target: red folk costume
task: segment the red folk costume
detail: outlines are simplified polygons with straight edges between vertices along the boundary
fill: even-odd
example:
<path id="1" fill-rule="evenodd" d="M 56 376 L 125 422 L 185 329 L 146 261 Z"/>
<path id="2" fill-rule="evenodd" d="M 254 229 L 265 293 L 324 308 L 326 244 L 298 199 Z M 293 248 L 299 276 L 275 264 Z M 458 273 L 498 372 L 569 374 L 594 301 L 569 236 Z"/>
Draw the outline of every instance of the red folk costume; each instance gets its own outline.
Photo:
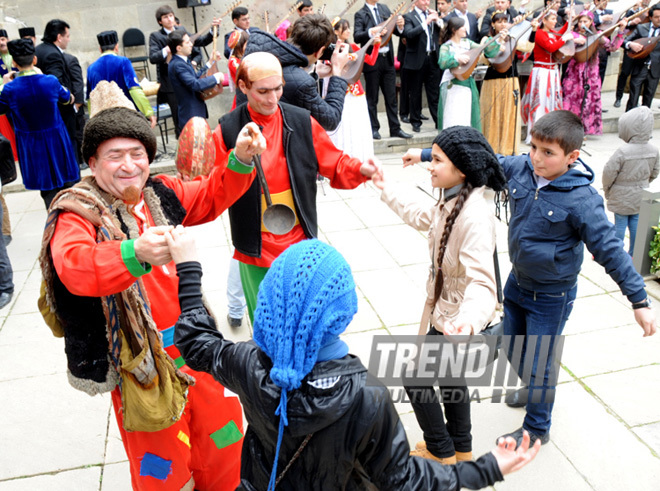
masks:
<path id="1" fill-rule="evenodd" d="M 238 90 L 236 83 L 237 71 L 241 60 L 236 57 L 232 55 L 228 61 L 228 68 L 231 81 L 235 90 Z M 232 104 L 231 110 L 234 110 L 236 106 L 236 97 L 235 95 Z"/>
<path id="2" fill-rule="evenodd" d="M 289 204 L 294 209 L 291 187 L 291 182 L 283 145 L 283 121 L 280 107 L 274 114 L 267 116 L 257 113 L 248 104 L 247 108 L 251 119 L 261 127 L 261 131 L 267 142 L 268 148 L 260 157 L 273 202 Z M 310 115 L 315 152 L 319 166 L 318 173 L 329 179 L 332 187 L 339 189 L 353 189 L 368 179 L 360 173 L 361 162 L 345 154 L 333 145 L 324 129 Z M 288 234 L 276 235 L 268 232 L 262 224 L 261 238 L 262 242 L 260 257 L 252 257 L 235 250 L 234 258 L 245 264 L 268 268 L 276 258 L 290 245 L 301 241 L 307 238 L 297 218 L 296 225 Z M 216 157 L 218 161 L 226 161 L 231 150 L 227 149 L 223 141 L 221 125 L 214 130 L 214 138 L 216 145 Z M 262 194 L 262 215 L 265 208 L 265 201 Z M 315 186 L 315 181 L 309 184 Z"/>
<path id="3" fill-rule="evenodd" d="M 347 93 L 356 96 L 364 95 L 365 91 L 364 90 L 360 80 L 358 79 L 355 83 L 348 86 Z M 380 44 L 374 44 L 373 46 L 372 53 L 365 56 L 364 63 L 370 66 L 373 66 L 377 59 L 378 54 L 379 50 Z M 360 46 L 354 43 L 349 43 L 350 47 L 353 52 L 349 57 L 354 57 L 351 59 L 356 59 L 356 55 L 354 54 L 360 50 Z"/>
<path id="4" fill-rule="evenodd" d="M 537 30 L 535 35 L 534 58 L 534 64 L 522 101 L 522 121 L 527 124 L 528 131 L 526 143 L 531 143 L 531 131 L 534 123 L 542 116 L 552 111 L 562 109 L 562 93 L 559 72 L 556 63 L 553 59 L 553 53 L 565 44 L 561 37 L 567 30 L 569 23 L 565 23 L 559 31 L 547 31 L 543 29 Z"/>
<path id="5" fill-rule="evenodd" d="M 153 432 L 127 432 L 123 429 L 121 392 L 117 386 L 112 392 L 112 401 L 121 435 L 130 464 L 133 490 L 178 490 L 194 476 L 196 490 L 234 490 L 239 483 L 240 462 L 243 428 L 241 407 L 236 396 L 228 392 L 208 374 L 190 370 L 173 343 L 173 327 L 179 316 L 178 281 L 174 261 L 164 266 L 156 266 L 142 278 L 151 305 L 153 318 L 162 336 L 165 350 L 182 370 L 196 378 L 196 385 L 189 387 L 187 406 L 180 420 L 164 430 Z M 111 295 L 129 288 L 137 280 L 123 262 L 120 250 L 121 241 L 96 242 L 97 231 L 91 223 L 75 213 L 65 212 L 60 214 L 50 246 L 56 271 L 64 284 L 75 295 L 98 297 Z M 244 174 L 218 163 L 208 177 L 199 177 L 188 183 L 168 176 L 156 177 L 167 187 L 174 191 L 187 213 L 183 222 L 184 227 L 214 220 L 251 185 L 254 173 Z M 155 224 L 151 213 L 142 199 L 134 209 L 140 232 Z M 227 158 L 216 161 L 226 164 Z"/>

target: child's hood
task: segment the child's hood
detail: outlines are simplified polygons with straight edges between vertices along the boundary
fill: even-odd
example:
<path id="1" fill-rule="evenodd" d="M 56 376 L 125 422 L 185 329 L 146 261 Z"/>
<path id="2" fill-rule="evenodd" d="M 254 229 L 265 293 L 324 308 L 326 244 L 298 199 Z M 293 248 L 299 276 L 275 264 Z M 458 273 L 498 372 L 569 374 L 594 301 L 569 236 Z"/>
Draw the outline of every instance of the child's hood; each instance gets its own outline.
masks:
<path id="1" fill-rule="evenodd" d="M 564 189 L 568 189 L 576 187 L 590 185 L 594 182 L 595 174 L 593 170 L 580 159 L 579 159 L 575 161 L 575 163 L 571 164 L 568 171 L 564 174 L 552 181 L 550 185 L 557 188 Z"/>
<path id="2" fill-rule="evenodd" d="M 647 143 L 651 137 L 654 123 L 654 117 L 652 112 L 647 106 L 639 106 L 623 114 L 619 119 L 619 137 L 627 143 Z"/>

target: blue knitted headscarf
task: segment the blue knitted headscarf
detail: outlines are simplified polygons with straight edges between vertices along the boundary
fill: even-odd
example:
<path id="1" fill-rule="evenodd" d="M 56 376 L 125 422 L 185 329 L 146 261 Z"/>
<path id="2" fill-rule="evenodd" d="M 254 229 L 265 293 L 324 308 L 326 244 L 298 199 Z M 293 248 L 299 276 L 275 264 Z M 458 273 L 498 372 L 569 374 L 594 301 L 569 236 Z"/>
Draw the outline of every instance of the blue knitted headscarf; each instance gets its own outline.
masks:
<path id="1" fill-rule="evenodd" d="M 260 286 L 254 318 L 254 341 L 274 362 L 269 376 L 281 390 L 280 402 L 275 414 L 280 416 L 278 436 L 274 462 L 268 489 L 274 489 L 277 472 L 277 465 L 284 429 L 288 425 L 287 412 L 287 392 L 299 388 L 302 381 L 318 361 L 341 358 L 348 353 L 348 347 L 338 337 L 346 328 L 357 311 L 357 300 L 355 285 L 349 265 L 337 250 L 315 238 L 292 245 L 274 261 Z"/>

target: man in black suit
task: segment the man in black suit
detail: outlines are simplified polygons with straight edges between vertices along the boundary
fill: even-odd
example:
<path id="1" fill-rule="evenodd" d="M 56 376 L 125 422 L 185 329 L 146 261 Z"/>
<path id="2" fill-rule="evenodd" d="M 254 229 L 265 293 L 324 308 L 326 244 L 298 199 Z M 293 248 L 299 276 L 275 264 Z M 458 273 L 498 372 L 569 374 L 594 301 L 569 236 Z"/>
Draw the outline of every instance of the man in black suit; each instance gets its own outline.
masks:
<path id="1" fill-rule="evenodd" d="M 393 44 L 390 40 L 385 46 L 381 46 L 376 62 L 371 66 L 365 64 L 363 70 L 365 81 L 365 89 L 369 113 L 374 139 L 378 141 L 381 137 L 379 132 L 380 126 L 377 115 L 377 110 L 379 90 L 383 92 L 390 134 L 393 137 L 409 138 L 413 136 L 402 131 L 397 115 L 396 82 L 396 75 L 394 64 Z M 354 14 L 354 41 L 363 46 L 372 38 L 380 35 L 382 31 L 377 25 L 390 17 L 391 12 L 387 5 L 378 3 L 374 0 L 367 0 L 365 5 Z M 401 35 L 395 27 L 394 34 Z M 398 20 L 403 28 L 403 19 Z M 372 51 L 370 47 L 368 54 Z"/>
<path id="2" fill-rule="evenodd" d="M 174 30 L 181 30 L 187 33 L 188 31 L 182 26 L 176 26 L 174 13 L 171 7 L 166 5 L 158 8 L 155 14 L 157 22 L 161 25 L 161 29 L 150 34 L 149 43 L 150 48 L 149 53 L 149 58 L 151 63 L 157 65 L 157 75 L 160 86 L 157 96 L 157 104 L 167 103 L 170 107 L 175 125 L 175 132 L 177 139 L 179 135 L 178 114 L 178 104 L 168 76 L 168 63 L 172 56 L 167 45 L 167 35 Z M 213 38 L 211 30 L 209 32 L 196 38 L 193 42 L 194 46 L 205 46 L 211 43 Z M 196 65 L 201 62 L 201 52 L 193 50 L 192 58 L 191 62 Z M 214 19 L 213 25 L 220 25 L 220 19 Z"/>
<path id="3" fill-rule="evenodd" d="M 41 69 L 44 74 L 56 76 L 62 86 L 73 92 L 71 77 L 68 66 L 64 57 L 64 51 L 67 47 L 70 40 L 69 25 L 65 21 L 58 19 L 53 19 L 47 23 L 42 40 L 43 42 L 35 48 L 35 54 L 37 61 L 37 67 Z M 73 104 L 67 104 L 65 105 L 59 104 L 60 113 L 72 142 L 76 142 L 76 115 Z M 82 104 L 83 100 L 76 100 L 75 103 Z"/>
<path id="4" fill-rule="evenodd" d="M 404 16 L 405 24 L 401 37 L 406 39 L 406 52 L 403 67 L 408 83 L 410 98 L 410 121 L 414 132 L 419 132 L 421 127 L 422 84 L 425 86 L 428 105 L 432 117 L 437 127 L 437 113 L 440 79 L 440 70 L 438 64 L 438 50 L 440 26 L 438 12 L 428 10 L 430 0 L 417 0 L 414 9 Z"/>
<path id="5" fill-rule="evenodd" d="M 602 23 L 609 23 L 613 21 L 613 9 L 607 9 L 608 0 L 604 0 L 599 4 L 599 8 L 595 9 L 593 12 L 594 27 L 599 30 Z M 599 60 L 599 76 L 602 84 L 603 83 L 609 57 L 610 57 L 610 52 L 601 45 L 598 50 Z"/>
<path id="6" fill-rule="evenodd" d="M 75 135 L 75 139 L 71 139 L 76 151 L 76 156 L 80 168 L 84 169 L 88 168 L 88 164 L 83 161 L 81 148 L 84 128 L 86 122 L 84 108 L 85 83 L 82 71 L 78 58 L 68 53 L 64 53 L 64 57 L 68 68 L 71 80 L 71 85 L 70 89 L 75 99 L 74 105 L 76 129 Z"/>
<path id="7" fill-rule="evenodd" d="M 481 24 L 480 33 L 481 38 L 489 36 L 490 32 L 492 15 L 495 11 L 506 12 L 507 16 L 507 21 L 509 24 L 513 23 L 514 19 L 520 14 L 515 8 L 511 6 L 511 0 L 494 0 L 494 6 L 488 8 L 485 13 Z M 523 0 L 520 13 L 524 13 L 524 5 L 529 2 Z"/>
<path id="8" fill-rule="evenodd" d="M 634 61 L 631 57 L 625 55 L 624 53 L 620 70 L 617 80 L 614 107 L 618 108 L 621 104 L 621 100 L 623 96 L 625 87 L 633 69 Z M 643 8 L 647 8 L 651 0 L 642 0 L 641 5 L 638 5 L 632 8 L 625 13 L 624 17 L 628 18 Z M 638 17 L 629 21 L 627 27 L 631 30 L 641 23 L 642 18 Z"/>
<path id="9" fill-rule="evenodd" d="M 464 19 L 466 28 L 467 38 L 479 44 L 481 38 L 480 35 L 477 22 L 478 16 L 468 11 L 468 0 L 454 0 L 454 10 L 447 15 L 447 19 L 454 17 L 458 17 Z M 480 11 L 478 11 L 479 15 L 480 17 Z"/>
<path id="10" fill-rule="evenodd" d="M 206 70 L 197 73 L 188 58 L 192 52 L 193 44 L 189 36 L 181 30 L 175 30 L 168 35 L 168 46 L 173 55 L 169 65 L 168 75 L 178 103 L 178 133 L 192 117 L 208 118 L 208 112 L 205 102 L 198 96 L 202 92 L 212 88 L 222 82 L 222 74 L 218 72 L 212 76 L 201 77 Z"/>
<path id="11" fill-rule="evenodd" d="M 642 100 L 642 104 L 650 108 L 660 77 L 660 43 L 658 43 L 651 53 L 645 58 L 634 61 L 630 82 L 630 93 L 626 108 L 626 112 L 638 105 L 638 99 L 643 87 Z M 643 46 L 635 41 L 636 39 L 660 36 L 660 5 L 654 5 L 649 11 L 650 23 L 640 24 L 635 29 L 626 39 L 624 43 L 625 49 L 636 53 L 642 50 Z"/>
<path id="12" fill-rule="evenodd" d="M 226 34 L 224 38 L 224 55 L 226 59 L 230 59 L 231 51 L 228 46 L 228 41 L 231 34 L 234 30 L 252 32 L 252 28 L 250 28 L 250 18 L 249 13 L 247 8 L 243 7 L 238 7 L 233 10 L 231 15 L 232 21 L 234 25 L 234 29 Z"/>

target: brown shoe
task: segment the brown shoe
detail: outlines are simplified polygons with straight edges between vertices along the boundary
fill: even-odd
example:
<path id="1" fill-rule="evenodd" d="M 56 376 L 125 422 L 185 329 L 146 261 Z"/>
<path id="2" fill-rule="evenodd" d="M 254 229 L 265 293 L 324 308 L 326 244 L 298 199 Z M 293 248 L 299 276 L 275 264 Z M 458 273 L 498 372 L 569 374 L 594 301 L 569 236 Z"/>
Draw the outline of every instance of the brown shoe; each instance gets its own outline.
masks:
<path id="1" fill-rule="evenodd" d="M 440 458 L 433 455 L 428 450 L 424 449 L 425 450 L 414 450 L 410 452 L 410 455 L 436 461 L 444 465 L 453 465 L 457 463 L 456 454 L 449 457 L 444 458 Z"/>
<path id="2" fill-rule="evenodd" d="M 456 460 L 457 462 L 466 461 L 472 461 L 473 458 L 471 450 L 470 452 L 458 452 L 457 450 L 456 455 Z"/>

